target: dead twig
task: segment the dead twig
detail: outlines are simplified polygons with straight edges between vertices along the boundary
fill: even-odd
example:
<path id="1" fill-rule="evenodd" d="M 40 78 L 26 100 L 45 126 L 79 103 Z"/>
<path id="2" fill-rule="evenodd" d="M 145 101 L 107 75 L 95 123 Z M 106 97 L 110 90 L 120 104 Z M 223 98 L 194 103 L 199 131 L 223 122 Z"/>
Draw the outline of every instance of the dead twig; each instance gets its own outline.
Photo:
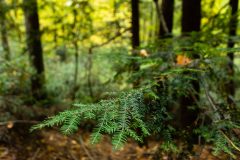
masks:
<path id="1" fill-rule="evenodd" d="M 90 160 L 94 160 L 93 156 L 91 155 L 87 148 L 86 148 L 81 136 L 80 134 L 79 139 L 79 141 L 85 152 Z"/>
<path id="2" fill-rule="evenodd" d="M 96 48 L 102 47 L 108 44 L 117 38 L 122 36 L 122 34 L 130 30 L 130 28 L 127 28 L 122 31 L 123 32 L 117 31 L 117 33 L 115 34 L 116 35 L 110 38 L 106 41 L 100 44 L 91 46 L 90 49 L 92 50 Z"/>
<path id="3" fill-rule="evenodd" d="M 78 159 L 70 150 L 69 152 L 70 156 L 75 160 L 79 160 Z"/>
<path id="4" fill-rule="evenodd" d="M 167 35 L 169 32 L 169 30 L 166 23 L 162 10 L 162 6 L 159 6 L 158 1 L 159 0 L 154 0 L 154 2 L 156 6 L 157 14 L 159 18 L 163 28 L 164 31 Z"/>
<path id="5" fill-rule="evenodd" d="M 217 116 L 215 117 L 217 121 L 220 121 L 221 120 L 221 116 L 225 121 L 227 119 L 225 115 L 224 117 L 224 113 L 222 116 L 221 113 L 217 112 L 218 110 L 218 109 L 213 100 L 213 99 L 208 92 L 205 86 L 206 85 L 202 85 L 204 86 L 205 93 L 208 99 L 208 100 L 210 103 L 214 111 L 215 113 L 216 111 Z M 240 152 L 240 148 L 226 135 L 222 129 L 219 129 L 219 131 L 225 138 L 232 147 L 239 152 Z"/>
<path id="6" fill-rule="evenodd" d="M 230 144 L 231 144 L 233 148 L 240 152 L 240 148 L 234 144 L 234 143 L 221 129 L 220 131 L 222 134 L 226 139 L 229 143 Z"/>
<path id="7" fill-rule="evenodd" d="M 203 87 L 206 95 L 209 102 L 212 107 L 213 110 L 215 114 L 215 121 L 220 121 L 222 116 L 223 118 L 224 116 L 220 115 L 222 114 L 218 112 L 218 108 L 215 104 L 213 99 L 209 93 L 205 85 L 203 83 Z"/>

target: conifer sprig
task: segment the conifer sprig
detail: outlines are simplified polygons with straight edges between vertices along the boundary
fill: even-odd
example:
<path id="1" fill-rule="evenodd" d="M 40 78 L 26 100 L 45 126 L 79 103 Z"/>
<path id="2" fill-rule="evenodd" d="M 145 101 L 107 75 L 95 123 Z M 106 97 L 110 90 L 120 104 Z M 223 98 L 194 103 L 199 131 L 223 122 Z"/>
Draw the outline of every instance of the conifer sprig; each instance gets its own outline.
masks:
<path id="1" fill-rule="evenodd" d="M 144 122 L 144 115 L 143 108 L 145 108 L 143 101 L 144 97 L 143 90 L 139 89 L 140 90 L 134 90 L 127 92 L 122 92 L 117 98 L 107 100 L 103 100 L 98 103 L 94 104 L 74 104 L 72 109 L 62 112 L 55 116 L 49 118 L 41 123 L 36 125 L 31 128 L 32 131 L 37 129 L 41 129 L 45 127 L 60 126 L 60 130 L 65 134 L 71 134 L 77 131 L 79 126 L 80 122 L 88 120 L 96 120 L 96 125 L 91 136 L 91 143 L 98 143 L 101 139 L 104 134 L 109 134 L 112 138 L 112 143 L 115 149 L 121 148 L 126 141 L 130 137 L 137 141 L 142 141 L 142 137 L 150 134 L 146 124 Z M 137 128 L 140 128 L 142 136 L 141 136 L 136 132 Z"/>

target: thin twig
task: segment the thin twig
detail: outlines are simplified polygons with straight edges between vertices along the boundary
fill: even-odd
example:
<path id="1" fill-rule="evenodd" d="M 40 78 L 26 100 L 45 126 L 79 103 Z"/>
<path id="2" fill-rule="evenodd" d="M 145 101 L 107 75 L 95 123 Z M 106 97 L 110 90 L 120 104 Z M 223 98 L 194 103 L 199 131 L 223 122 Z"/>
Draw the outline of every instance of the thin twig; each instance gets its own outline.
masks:
<path id="1" fill-rule="evenodd" d="M 240 148 L 234 144 L 234 143 L 221 129 L 220 131 L 227 140 L 232 146 L 234 148 L 238 151 L 240 152 Z"/>
<path id="2" fill-rule="evenodd" d="M 220 116 L 222 115 L 218 112 L 218 109 L 213 100 L 206 88 L 204 84 L 203 83 L 203 87 L 208 100 L 213 109 L 214 113 L 215 113 L 216 117 L 215 117 L 217 121 L 220 121 L 222 119 L 220 118 L 225 116 Z"/>
<path id="3" fill-rule="evenodd" d="M 74 160 L 78 160 L 78 159 L 71 151 L 71 150 L 66 149 L 67 154 L 69 154 L 72 158 Z M 67 145 L 64 147 L 67 147 L 71 145 L 70 142 L 71 144 L 70 140 L 72 140 L 68 138 L 67 141 Z"/>
<path id="4" fill-rule="evenodd" d="M 73 152 L 69 151 L 70 156 L 75 160 L 79 160 L 77 158 L 74 154 L 71 153 Z"/>
<path id="5" fill-rule="evenodd" d="M 207 91 L 208 90 L 204 87 L 204 89 L 209 101 L 212 106 L 214 110 L 218 115 L 218 117 L 216 117 L 218 121 L 221 120 L 221 116 L 217 111 L 217 107 L 214 103 L 212 98 Z M 220 129 L 219 128 L 220 134 L 221 132 L 226 139 L 232 146 L 233 148 L 240 152 L 240 148 L 234 144 L 234 142 L 223 132 L 225 131 L 223 131 Z M 226 119 L 224 115 L 222 116 L 225 120 Z M 202 85 L 204 86 L 206 85 Z"/>
<path id="6" fill-rule="evenodd" d="M 154 0 L 154 4 L 155 3 L 158 16 L 160 19 L 160 21 L 162 25 L 164 31 L 167 35 L 169 32 L 169 30 L 166 23 L 162 10 L 162 6 L 160 7 L 158 3 L 158 0 Z"/>
<path id="7" fill-rule="evenodd" d="M 110 38 L 106 41 L 98 45 L 94 45 L 89 49 L 93 50 L 92 49 L 101 47 L 108 44 L 112 41 L 121 36 L 122 36 L 122 34 L 130 30 L 130 28 L 125 28 L 127 29 L 123 29 L 125 30 L 121 32 L 119 30 L 116 34 L 116 35 Z"/>
<path id="8" fill-rule="evenodd" d="M 229 4 L 227 3 L 225 4 L 221 7 L 217 13 L 212 16 L 211 15 L 208 19 L 209 22 L 207 23 L 206 24 L 202 26 L 202 30 L 206 28 L 207 27 L 209 27 L 209 23 L 210 22 L 213 21 L 212 22 L 220 15 L 221 11 L 227 7 L 228 7 Z"/>
<path id="9" fill-rule="evenodd" d="M 81 145 L 86 153 L 90 160 L 94 160 L 93 156 L 91 155 L 85 146 L 85 145 L 82 139 L 81 134 L 79 137 L 79 141 Z"/>

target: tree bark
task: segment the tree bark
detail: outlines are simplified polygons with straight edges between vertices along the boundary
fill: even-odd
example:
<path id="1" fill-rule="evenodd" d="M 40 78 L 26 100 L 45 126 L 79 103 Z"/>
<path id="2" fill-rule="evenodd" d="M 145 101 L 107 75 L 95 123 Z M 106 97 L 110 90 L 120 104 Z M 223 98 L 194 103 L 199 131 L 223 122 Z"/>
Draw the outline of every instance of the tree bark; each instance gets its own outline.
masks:
<path id="1" fill-rule="evenodd" d="M 199 112 L 199 108 L 197 107 L 197 102 L 199 99 L 200 86 L 198 80 L 190 80 L 189 82 L 194 90 L 188 90 L 186 95 L 181 96 L 180 99 L 180 117 L 181 125 L 182 129 L 186 129 L 189 135 L 188 136 L 187 140 L 189 144 L 189 149 L 192 149 L 192 144 L 197 143 L 198 139 L 196 134 L 193 133 L 193 129 L 198 125 L 195 123 L 197 119 Z M 182 20 L 181 24 L 182 28 L 182 36 L 189 37 L 191 32 L 198 32 L 200 31 L 201 19 L 201 0 L 183 0 L 182 3 Z M 192 57 L 197 58 L 199 57 L 197 52 L 196 54 L 192 49 L 188 50 L 188 51 L 192 52 Z M 185 74 L 196 78 L 198 76 L 192 73 L 186 72 Z M 195 106 L 193 110 L 188 108 L 194 106 Z"/>
<path id="2" fill-rule="evenodd" d="M 158 0 L 154 0 L 158 14 L 159 22 L 160 22 L 159 29 L 158 38 L 160 39 L 164 39 L 172 36 L 173 21 L 174 7 L 174 0 L 162 0 L 161 7 L 159 7 Z M 167 84 L 168 78 L 166 77 L 162 77 L 162 79 L 158 79 L 158 85 L 157 90 L 159 97 L 167 97 L 168 95 L 168 89 Z M 169 44 L 169 48 L 172 48 L 171 44 Z M 166 106 L 168 105 L 166 104 L 165 104 Z"/>
<path id="3" fill-rule="evenodd" d="M 11 56 L 9 44 L 7 31 L 6 20 L 6 15 L 7 7 L 5 3 L 5 0 L 0 0 L 0 21 L 1 33 L 1 37 L 2 45 L 4 52 L 4 56 L 6 60 L 10 60 Z"/>
<path id="4" fill-rule="evenodd" d="M 23 6 L 25 19 L 25 23 L 27 40 L 27 46 L 29 54 L 30 60 L 30 62 L 32 66 L 35 71 L 32 76 L 31 79 L 31 88 L 34 98 L 38 99 L 42 99 L 44 96 L 44 81 L 45 83 L 44 71 L 43 54 L 41 41 L 41 37 L 39 20 L 37 4 L 37 0 L 23 0 Z"/>
<path id="5" fill-rule="evenodd" d="M 236 108 L 233 106 L 235 106 L 233 98 L 235 94 L 235 86 L 233 78 L 234 74 L 234 54 L 233 52 L 229 52 L 227 55 L 229 59 L 227 69 L 228 74 L 230 78 L 231 79 L 227 82 L 226 87 L 227 101 L 230 108 Z M 233 39 L 231 38 L 237 35 L 237 31 L 238 17 L 238 7 L 239 1 L 237 0 L 230 0 L 229 3 L 229 4 L 231 8 L 231 15 L 229 25 L 229 36 L 228 45 L 227 43 L 228 48 L 233 48 L 235 44 Z"/>
<path id="6" fill-rule="evenodd" d="M 162 22 L 160 23 L 160 27 L 159 36 L 162 37 L 167 36 L 171 36 L 173 26 L 173 22 L 174 0 L 162 0 L 162 5 L 161 7 L 163 16 L 166 23 L 167 28 L 169 33 L 168 33 L 164 31 Z"/>
<path id="7" fill-rule="evenodd" d="M 140 43 L 139 30 L 140 32 L 139 19 L 139 0 L 131 0 L 131 11 L 132 15 L 131 19 L 131 23 L 132 41 L 132 54 L 133 56 L 137 56 L 138 52 L 137 48 L 139 47 Z M 131 65 L 133 73 L 139 71 L 140 67 L 136 60 L 133 60 Z M 139 86 L 140 82 L 138 78 L 133 81 L 133 87 L 136 88 Z"/>
<path id="8" fill-rule="evenodd" d="M 138 47 L 139 47 L 140 43 L 139 32 L 140 28 L 139 23 L 139 0 L 131 0 L 131 6 L 132 10 L 131 8 L 132 15 L 131 20 L 132 18 L 131 22 L 132 26 L 131 25 L 132 37 L 132 48 L 135 49 Z"/>
<path id="9" fill-rule="evenodd" d="M 173 21 L 174 5 L 174 0 L 162 0 L 161 7 L 159 7 L 159 5 L 158 0 L 154 0 L 154 1 L 158 15 L 159 22 L 160 22 L 158 35 L 158 39 L 162 40 L 166 38 L 168 38 L 172 36 Z M 168 95 L 168 89 L 167 85 L 168 79 L 167 77 L 161 77 L 161 79 L 158 79 L 157 82 L 158 86 L 157 87 L 157 94 L 159 95 L 160 99 L 164 97 L 166 98 Z M 169 48 L 172 48 L 171 44 L 169 44 Z M 163 105 L 167 106 L 168 104 L 166 103 Z M 158 102 L 161 103 L 163 102 Z"/>
<path id="10" fill-rule="evenodd" d="M 182 28 L 182 35 L 187 34 L 194 31 L 200 31 L 201 21 L 201 0 L 183 0 L 182 3 L 182 24 L 181 22 Z"/>

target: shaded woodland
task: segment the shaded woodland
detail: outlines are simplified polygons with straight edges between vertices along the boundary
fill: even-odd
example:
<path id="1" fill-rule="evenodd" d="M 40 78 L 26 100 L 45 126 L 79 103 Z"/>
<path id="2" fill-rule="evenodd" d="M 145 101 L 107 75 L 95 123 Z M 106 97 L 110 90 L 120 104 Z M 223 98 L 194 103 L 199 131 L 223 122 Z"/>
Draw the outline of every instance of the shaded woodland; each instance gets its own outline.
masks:
<path id="1" fill-rule="evenodd" d="M 161 160 L 204 160 L 208 159 L 215 160 L 240 159 L 240 56 L 240 46 L 239 0 L 233 0 L 0 0 L 0 155 L 0 159 L 7 160 L 87 160 Z"/>

